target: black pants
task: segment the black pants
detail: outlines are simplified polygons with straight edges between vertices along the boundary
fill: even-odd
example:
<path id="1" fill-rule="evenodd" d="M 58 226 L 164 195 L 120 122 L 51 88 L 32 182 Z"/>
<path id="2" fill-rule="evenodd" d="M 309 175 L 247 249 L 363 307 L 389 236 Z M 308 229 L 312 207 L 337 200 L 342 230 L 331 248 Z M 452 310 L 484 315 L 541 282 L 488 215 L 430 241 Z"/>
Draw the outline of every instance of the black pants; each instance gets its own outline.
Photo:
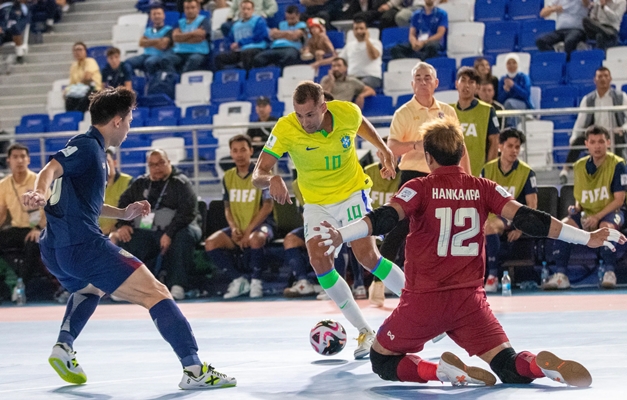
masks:
<path id="1" fill-rule="evenodd" d="M 395 260 L 398 254 L 399 250 L 403 245 L 409 232 L 409 218 L 406 218 L 399 222 L 385 237 L 380 249 L 381 255 L 389 260 Z M 403 185 L 410 180 L 419 177 L 423 177 L 429 175 L 426 173 L 409 170 L 401 171 L 401 180 L 399 187 Z"/>
<path id="2" fill-rule="evenodd" d="M 227 67 L 225 66 L 237 64 L 241 62 L 244 69 L 248 70 L 253 67 L 253 60 L 257 54 L 264 50 L 263 49 L 253 48 L 255 49 L 250 49 L 238 51 L 231 51 L 224 53 L 218 54 L 215 58 L 215 65 L 217 70 L 221 70 Z"/>
<path id="3" fill-rule="evenodd" d="M 18 277 L 21 277 L 26 285 L 32 278 L 40 276 L 47 276 L 47 272 L 41 260 L 39 243 L 31 241 L 25 242 L 25 238 L 31 230 L 31 228 L 20 228 L 12 227 L 5 230 L 0 231 L 0 253 L 14 270 Z M 24 254 L 24 262 L 15 262 L 10 256 L 13 254 Z"/>
<path id="4" fill-rule="evenodd" d="M 272 64 L 281 67 L 283 67 L 299 63 L 300 59 L 300 51 L 293 47 L 283 47 L 281 48 L 269 49 L 261 52 L 256 55 L 253 60 L 253 65 L 255 68 L 264 67 Z"/>
<path id="5" fill-rule="evenodd" d="M 583 30 L 579 29 L 560 29 L 543 35 L 536 40 L 536 45 L 540 51 L 554 51 L 553 45 L 563 41 L 566 54 L 569 59 L 571 51 L 576 50 L 578 43 L 585 40 L 585 34 Z"/>
<path id="6" fill-rule="evenodd" d="M 585 33 L 590 39 L 596 40 L 596 47 L 605 50 L 609 47 L 617 45 L 618 33 L 613 27 L 599 23 L 599 22 L 588 17 L 583 18 L 583 25 Z"/>
<path id="7" fill-rule="evenodd" d="M 405 43 L 399 44 L 395 46 L 391 49 L 391 53 L 392 59 L 407 58 L 418 58 L 424 61 L 425 60 L 430 58 L 437 57 L 441 48 L 440 43 L 435 41 L 430 41 L 425 44 L 423 48 L 418 51 L 413 50 L 413 49 L 409 43 Z"/>
<path id="8" fill-rule="evenodd" d="M 89 93 L 88 95 L 80 98 L 76 98 L 70 97 L 66 98 L 65 102 L 66 112 L 73 111 L 79 111 L 84 113 L 88 110 L 90 101 L 89 98 Z"/>
<path id="9" fill-rule="evenodd" d="M 199 227 L 195 225 L 190 225 L 178 231 L 174 236 L 168 250 L 162 258 L 161 271 L 167 271 L 166 284 L 170 289 L 173 285 L 178 285 L 184 288 L 189 288 L 188 273 L 193 271 L 194 265 L 194 253 L 195 247 L 201 236 L 201 232 Z M 163 231 L 153 231 L 136 228 L 133 233 L 129 242 L 125 243 L 120 243 L 120 247 L 130 252 L 139 259 L 154 273 L 157 265 L 157 259 L 160 253 L 160 241 Z"/>

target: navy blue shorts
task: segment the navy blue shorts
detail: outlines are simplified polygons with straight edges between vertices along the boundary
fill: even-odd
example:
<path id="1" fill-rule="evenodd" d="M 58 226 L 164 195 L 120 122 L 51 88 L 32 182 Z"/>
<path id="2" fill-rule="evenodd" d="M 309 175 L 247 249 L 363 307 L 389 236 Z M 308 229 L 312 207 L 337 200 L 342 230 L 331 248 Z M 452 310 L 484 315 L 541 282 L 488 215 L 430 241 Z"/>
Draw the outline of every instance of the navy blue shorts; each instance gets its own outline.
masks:
<path id="1" fill-rule="evenodd" d="M 272 241 L 274 237 L 274 231 L 273 227 L 269 224 L 265 223 L 263 223 L 257 227 L 253 230 L 253 232 L 257 232 L 258 231 L 264 233 L 266 236 L 266 244 Z M 226 227 L 228 228 L 224 228 L 223 227 L 222 232 L 224 232 L 230 239 L 232 234 L 230 227 Z"/>
<path id="2" fill-rule="evenodd" d="M 619 209 L 617 211 L 609 213 L 599 221 L 599 225 L 602 222 L 607 222 L 613 224 L 615 229 L 621 229 L 625 221 L 625 217 L 623 211 Z M 580 229 L 584 229 L 581 222 L 581 212 L 569 216 L 577 225 Z"/>
<path id="3" fill-rule="evenodd" d="M 143 265 L 141 261 L 128 252 L 115 245 L 105 237 L 77 245 L 58 248 L 50 248 L 40 242 L 40 248 L 42 259 L 47 268 L 59 281 L 64 288 L 72 293 L 82 289 L 90 284 L 103 291 L 110 294 L 117 290 L 125 280 L 129 278 L 136 269 Z"/>

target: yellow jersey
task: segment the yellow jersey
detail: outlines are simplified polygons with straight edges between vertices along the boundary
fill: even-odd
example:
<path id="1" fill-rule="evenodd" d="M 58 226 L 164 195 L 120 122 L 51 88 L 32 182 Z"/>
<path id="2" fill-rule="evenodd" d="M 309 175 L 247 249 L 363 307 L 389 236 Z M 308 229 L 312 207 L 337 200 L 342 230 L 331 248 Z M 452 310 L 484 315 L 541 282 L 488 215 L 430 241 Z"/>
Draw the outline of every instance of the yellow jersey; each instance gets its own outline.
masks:
<path id="1" fill-rule="evenodd" d="M 355 149 L 355 138 L 362 121 L 362 115 L 360 110 L 354 103 L 342 101 L 327 102 L 328 109 L 332 116 L 333 127 L 332 132 L 320 131 L 310 134 L 305 132 L 299 122 L 294 112 L 279 119 L 265 145 L 263 151 L 279 159 L 285 153 L 289 153 L 297 169 L 299 184 L 305 203 L 322 205 L 338 203 L 345 200 L 354 192 L 372 187 L 371 179 L 362 171 Z"/>

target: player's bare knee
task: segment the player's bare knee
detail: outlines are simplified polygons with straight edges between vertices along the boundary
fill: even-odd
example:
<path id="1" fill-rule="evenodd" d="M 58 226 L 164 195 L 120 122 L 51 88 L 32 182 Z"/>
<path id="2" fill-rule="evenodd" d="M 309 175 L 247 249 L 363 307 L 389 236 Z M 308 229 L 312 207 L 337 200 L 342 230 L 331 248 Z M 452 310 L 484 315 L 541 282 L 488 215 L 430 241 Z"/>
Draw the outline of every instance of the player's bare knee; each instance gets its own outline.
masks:
<path id="1" fill-rule="evenodd" d="M 354 251 L 355 256 L 358 262 L 362 265 L 369 270 L 371 270 L 375 268 L 379 261 L 380 255 L 378 252 L 374 251 L 374 249 L 371 249 L 367 251 Z"/>
<path id="2" fill-rule="evenodd" d="M 151 308 L 156 304 L 163 300 L 168 299 L 172 300 L 173 299 L 169 291 L 165 285 L 156 279 L 154 279 L 147 291 L 146 296 L 141 299 L 141 303 L 140 305 L 147 309 Z"/>
<path id="3" fill-rule="evenodd" d="M 297 236 L 291 233 L 288 233 L 284 239 L 283 245 L 285 250 L 293 248 L 301 247 L 305 245 L 304 241 Z"/>
<path id="4" fill-rule="evenodd" d="M 399 364 L 405 355 L 385 355 L 378 352 L 372 347 L 370 351 L 370 359 L 372 367 L 372 371 L 380 377 L 381 379 L 389 381 L 399 381 L 397 370 Z"/>
<path id="5" fill-rule="evenodd" d="M 504 231 L 504 226 L 503 222 L 499 219 L 492 219 L 494 220 L 489 219 L 486 221 L 485 228 L 485 235 L 490 235 L 495 234 L 499 235 L 503 233 Z"/>
<path id="6" fill-rule="evenodd" d="M 263 233 L 257 232 L 250 235 L 250 247 L 253 249 L 259 249 L 263 247 L 266 243 L 266 237 Z"/>

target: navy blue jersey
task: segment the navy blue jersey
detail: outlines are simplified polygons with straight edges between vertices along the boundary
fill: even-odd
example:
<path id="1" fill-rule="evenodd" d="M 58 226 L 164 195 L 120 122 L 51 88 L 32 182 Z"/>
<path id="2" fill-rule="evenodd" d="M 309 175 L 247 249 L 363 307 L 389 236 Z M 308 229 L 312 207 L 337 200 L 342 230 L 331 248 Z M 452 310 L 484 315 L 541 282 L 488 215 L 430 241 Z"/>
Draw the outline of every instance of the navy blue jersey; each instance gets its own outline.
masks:
<path id="1" fill-rule="evenodd" d="M 103 235 L 98 224 L 98 220 L 104 200 L 105 188 L 107 181 L 107 166 L 103 136 L 97 129 L 92 126 L 87 133 L 75 136 L 69 140 L 65 148 L 56 153 L 52 158 L 59 162 L 63 168 L 63 175 L 54 182 L 51 196 L 44 209 L 47 217 L 47 226 L 42 235 L 41 240 L 47 247 L 58 248 L 87 242 Z"/>

